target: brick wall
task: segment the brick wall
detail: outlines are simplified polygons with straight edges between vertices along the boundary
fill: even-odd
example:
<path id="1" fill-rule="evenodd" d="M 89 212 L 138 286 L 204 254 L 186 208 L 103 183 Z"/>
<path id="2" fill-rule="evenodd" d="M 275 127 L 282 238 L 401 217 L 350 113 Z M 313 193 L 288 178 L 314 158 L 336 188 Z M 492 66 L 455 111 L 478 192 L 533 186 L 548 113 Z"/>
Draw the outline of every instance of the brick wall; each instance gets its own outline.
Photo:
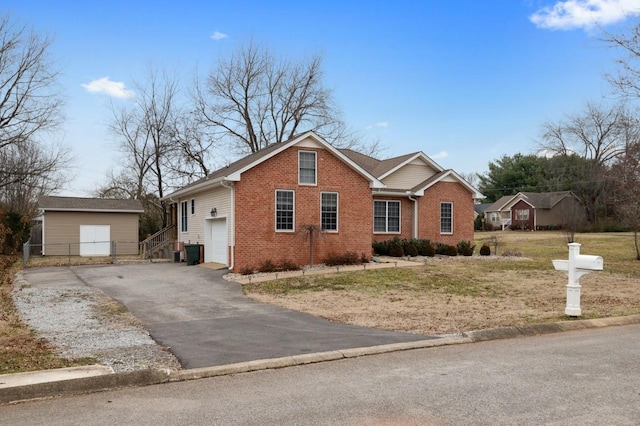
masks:
<path id="1" fill-rule="evenodd" d="M 348 251 L 371 256 L 371 232 L 373 225 L 372 198 L 369 181 L 354 171 L 329 151 L 324 149 L 299 148 L 294 146 L 243 173 L 240 180 L 235 186 L 235 197 L 236 231 L 234 272 L 240 271 L 246 267 L 256 268 L 266 260 L 279 261 L 290 260 L 302 265 L 309 264 L 309 241 L 300 229 L 301 225 L 308 224 L 320 225 L 320 193 L 326 191 L 339 192 L 338 233 L 323 233 L 314 238 L 314 263 L 321 263 L 330 252 L 342 254 Z M 294 224 L 295 232 L 275 232 L 275 193 L 277 189 L 295 191 Z M 298 185 L 298 153 L 299 149 L 317 152 L 317 186 Z"/>
<path id="2" fill-rule="evenodd" d="M 400 201 L 400 233 L 373 233 L 373 241 L 382 241 L 391 239 L 395 237 L 402 239 L 411 239 L 412 235 L 414 211 L 413 202 L 406 197 L 393 197 L 377 196 L 373 199 L 384 201 Z M 373 204 L 370 208 L 373 209 Z"/>
<path id="3" fill-rule="evenodd" d="M 419 230 L 420 238 L 425 238 L 429 239 L 433 242 L 455 245 L 459 242 L 464 240 L 473 242 L 474 236 L 474 231 L 473 222 L 474 214 L 472 194 L 461 184 L 453 182 L 439 182 L 426 190 L 424 196 L 419 198 Z M 453 234 L 440 234 L 440 202 L 453 202 Z"/>

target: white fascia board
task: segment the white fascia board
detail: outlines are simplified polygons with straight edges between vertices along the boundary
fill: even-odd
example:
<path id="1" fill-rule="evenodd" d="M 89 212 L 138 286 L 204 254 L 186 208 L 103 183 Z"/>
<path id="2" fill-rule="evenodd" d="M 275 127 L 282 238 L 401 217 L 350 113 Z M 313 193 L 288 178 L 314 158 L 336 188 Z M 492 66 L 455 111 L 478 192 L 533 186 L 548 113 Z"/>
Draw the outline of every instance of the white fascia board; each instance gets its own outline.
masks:
<path id="1" fill-rule="evenodd" d="M 206 180 L 196 185 L 179 189 L 172 193 L 166 196 L 161 198 L 162 201 L 175 201 L 183 196 L 191 194 L 195 192 L 199 192 L 208 187 L 213 186 L 217 184 L 221 184 L 221 181 L 228 180 L 225 176 L 211 180 Z"/>
<path id="2" fill-rule="evenodd" d="M 423 153 L 419 152 L 414 155 L 395 167 L 391 169 L 382 175 L 377 178 L 382 181 L 385 178 L 398 170 L 416 159 L 420 158 L 424 161 L 430 166 L 435 169 L 437 173 L 442 172 L 444 169 L 434 161 Z"/>
<path id="3" fill-rule="evenodd" d="M 41 208 L 42 212 L 44 213 L 48 211 L 53 212 L 86 212 L 112 213 L 144 213 L 144 210 L 131 210 L 109 209 L 101 209 L 79 208 Z"/>
<path id="4" fill-rule="evenodd" d="M 486 197 L 475 188 L 472 186 L 458 174 L 452 170 L 446 170 L 439 178 L 434 180 L 418 191 L 416 191 L 415 195 L 423 196 L 425 190 L 449 176 L 451 176 L 457 180 L 461 184 L 469 190 L 473 195 L 473 199 L 482 199 Z"/>
<path id="5" fill-rule="evenodd" d="M 309 131 L 286 143 L 281 143 L 281 146 L 273 151 L 231 174 L 226 177 L 226 180 L 231 181 L 240 181 L 242 173 L 275 156 L 287 149 L 299 143 L 303 140 L 309 137 L 339 158 L 357 172 L 370 181 L 370 188 L 384 188 L 385 186 L 381 181 L 377 179 L 351 160 L 330 144 L 313 132 Z"/>
<path id="6" fill-rule="evenodd" d="M 530 207 L 535 209 L 535 207 L 525 199 L 528 198 L 523 194 L 522 193 L 518 193 L 502 207 L 505 209 L 511 210 L 512 207 L 520 201 L 523 201 L 530 206 Z"/>

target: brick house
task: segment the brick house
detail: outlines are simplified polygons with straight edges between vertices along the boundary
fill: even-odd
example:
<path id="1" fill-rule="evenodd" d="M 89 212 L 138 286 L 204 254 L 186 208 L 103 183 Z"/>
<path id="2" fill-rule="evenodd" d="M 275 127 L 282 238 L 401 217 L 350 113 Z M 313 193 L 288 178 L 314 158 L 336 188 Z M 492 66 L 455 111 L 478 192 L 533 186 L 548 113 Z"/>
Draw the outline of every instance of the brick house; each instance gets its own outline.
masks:
<path id="1" fill-rule="evenodd" d="M 586 220 L 584 209 L 578 197 L 572 191 L 560 191 L 543 193 L 525 192 L 519 192 L 514 195 L 504 196 L 485 209 L 485 219 L 492 229 L 516 229 L 535 230 L 564 228 L 570 225 L 574 225 Z"/>
<path id="2" fill-rule="evenodd" d="M 347 251 L 370 257 L 372 241 L 393 238 L 428 238 L 435 242 L 454 244 L 462 240 L 473 240 L 474 199 L 483 198 L 480 193 L 452 170 L 444 170 L 421 152 L 381 161 L 350 150 L 337 149 L 312 132 L 307 132 L 282 143 L 273 145 L 239 160 L 165 197 L 174 206 L 177 240 L 182 243 L 204 244 L 204 261 L 227 264 L 233 272 L 248 267 L 257 267 L 266 260 L 278 261 L 289 260 L 299 264 L 310 264 L 308 233 L 303 230 L 311 225 L 323 230 L 314 240 L 314 263 L 319 263 L 331 253 L 343 254 Z"/>

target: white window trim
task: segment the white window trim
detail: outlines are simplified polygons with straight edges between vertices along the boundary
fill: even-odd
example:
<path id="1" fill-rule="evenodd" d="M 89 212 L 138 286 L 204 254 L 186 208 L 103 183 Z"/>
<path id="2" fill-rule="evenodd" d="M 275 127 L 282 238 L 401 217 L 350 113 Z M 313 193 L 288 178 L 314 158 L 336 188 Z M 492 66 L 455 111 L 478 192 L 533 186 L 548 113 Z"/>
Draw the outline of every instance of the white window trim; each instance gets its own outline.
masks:
<path id="1" fill-rule="evenodd" d="M 449 201 L 443 201 L 441 202 L 440 203 L 440 234 L 443 235 L 453 235 L 454 225 L 454 207 L 453 202 Z M 443 204 L 449 204 L 451 207 L 450 212 L 451 210 L 450 225 L 451 231 L 449 232 L 443 232 L 442 227 L 442 208 Z"/>
<path id="2" fill-rule="evenodd" d="M 296 213 L 295 192 L 294 190 L 286 189 L 276 189 L 274 193 L 274 226 L 275 232 L 282 233 L 291 233 L 295 232 L 296 227 L 295 226 Z M 293 195 L 293 212 L 292 229 L 278 229 L 277 216 L 278 211 L 277 204 L 277 192 L 291 192 Z"/>
<path id="3" fill-rule="evenodd" d="M 374 199 L 373 208 L 373 234 L 387 234 L 396 235 L 402 233 L 402 204 L 400 200 L 390 200 Z M 375 231 L 375 202 L 386 202 L 385 221 L 385 231 Z M 398 203 L 398 215 L 399 213 L 398 220 L 399 220 L 398 231 L 389 231 L 388 228 L 389 217 L 388 214 L 388 206 L 389 202 Z"/>
<path id="4" fill-rule="evenodd" d="M 320 199 L 320 226 L 322 229 L 322 195 L 325 194 L 335 194 L 336 196 L 336 229 L 334 230 L 329 230 L 321 229 L 322 232 L 331 233 L 338 233 L 339 231 L 339 211 L 340 203 L 339 199 L 340 197 L 338 192 L 334 191 L 323 191 L 319 194 L 321 194 Z"/>
<path id="5" fill-rule="evenodd" d="M 299 150 L 298 153 L 298 184 L 302 186 L 317 186 L 318 182 L 318 178 L 317 157 L 317 152 L 315 151 L 303 150 Z M 300 178 L 301 178 L 300 174 L 301 166 L 301 153 L 312 153 L 314 156 L 314 173 L 315 171 L 314 183 L 302 183 Z"/>
<path id="6" fill-rule="evenodd" d="M 525 221 L 529 220 L 529 209 L 515 209 L 515 213 L 516 219 L 514 220 Z M 521 215 L 524 216 L 526 217 L 519 217 L 519 213 L 520 215 L 522 213 L 526 213 Z"/>
<path id="7" fill-rule="evenodd" d="M 188 202 L 189 201 L 185 200 L 180 202 L 180 230 L 183 234 L 188 232 L 188 216 L 189 207 Z"/>

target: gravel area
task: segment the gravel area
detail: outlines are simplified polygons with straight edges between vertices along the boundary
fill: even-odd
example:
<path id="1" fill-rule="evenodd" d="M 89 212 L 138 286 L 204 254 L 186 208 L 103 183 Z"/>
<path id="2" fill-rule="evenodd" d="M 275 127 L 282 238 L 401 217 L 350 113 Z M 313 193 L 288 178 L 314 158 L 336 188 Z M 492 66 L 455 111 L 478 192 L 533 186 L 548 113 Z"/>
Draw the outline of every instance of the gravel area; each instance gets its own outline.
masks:
<path id="1" fill-rule="evenodd" d="M 13 299 L 23 321 L 41 337 L 57 349 L 59 355 L 65 358 L 78 358 L 89 357 L 97 359 L 99 363 L 110 367 L 116 372 L 125 372 L 143 369 L 154 368 L 175 370 L 180 369 L 180 364 L 173 354 L 155 342 L 141 323 L 127 311 L 125 307 L 111 299 L 98 289 L 87 286 L 67 286 L 58 284 L 47 287 L 32 287 L 19 272 L 14 281 Z"/>

